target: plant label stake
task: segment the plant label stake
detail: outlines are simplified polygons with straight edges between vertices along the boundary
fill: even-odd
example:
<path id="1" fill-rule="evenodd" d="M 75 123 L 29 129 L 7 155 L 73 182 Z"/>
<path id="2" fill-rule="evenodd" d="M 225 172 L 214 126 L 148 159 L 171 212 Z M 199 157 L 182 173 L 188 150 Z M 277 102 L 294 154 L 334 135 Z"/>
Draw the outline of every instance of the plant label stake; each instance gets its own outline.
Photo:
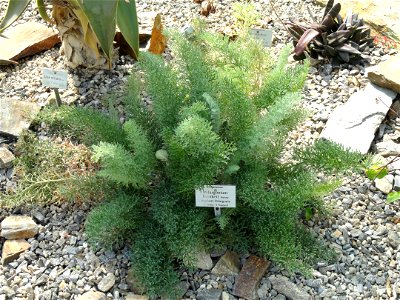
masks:
<path id="1" fill-rule="evenodd" d="M 250 34 L 256 39 L 260 40 L 264 46 L 265 47 L 271 47 L 272 45 L 272 30 L 270 29 L 264 29 L 254 28 L 250 30 Z"/>
<path id="2" fill-rule="evenodd" d="M 196 207 L 214 207 L 215 217 L 221 217 L 221 208 L 232 208 L 236 207 L 236 186 L 230 185 L 208 185 L 200 189 L 196 189 L 195 194 L 196 203 Z"/>
<path id="3" fill-rule="evenodd" d="M 54 70 L 46 68 L 43 68 L 42 85 L 54 89 L 55 96 L 56 98 L 56 102 L 58 107 L 62 104 L 58 89 L 67 89 L 68 84 L 67 83 L 67 71 L 63 70 Z"/>

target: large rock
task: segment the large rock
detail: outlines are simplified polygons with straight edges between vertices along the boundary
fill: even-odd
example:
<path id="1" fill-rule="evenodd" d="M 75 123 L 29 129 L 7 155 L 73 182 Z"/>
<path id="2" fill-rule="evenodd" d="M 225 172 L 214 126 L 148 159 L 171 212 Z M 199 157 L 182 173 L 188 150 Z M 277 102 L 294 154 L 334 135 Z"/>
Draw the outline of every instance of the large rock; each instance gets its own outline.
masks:
<path id="1" fill-rule="evenodd" d="M 376 149 L 378 153 L 379 154 L 384 157 L 392 156 L 396 156 L 400 155 L 400 144 L 393 142 L 395 141 L 389 140 L 388 141 L 384 141 L 377 143 L 376 144 Z"/>
<path id="2" fill-rule="evenodd" d="M 196 267 L 203 270 L 208 270 L 212 269 L 213 265 L 213 262 L 211 258 L 209 253 L 207 253 L 204 251 L 198 251 L 195 255 L 195 267 Z"/>
<path id="3" fill-rule="evenodd" d="M 212 270 L 211 273 L 218 276 L 223 276 L 236 275 L 239 273 L 240 267 L 240 260 L 238 254 L 232 251 L 227 251 L 220 259 L 216 264 Z"/>
<path id="4" fill-rule="evenodd" d="M 29 102 L 22 101 L 11 99 L 0 99 L 0 133 L 6 134 L 14 136 L 19 136 L 23 130 L 29 128 L 32 120 L 39 112 L 41 108 L 38 104 Z"/>
<path id="5" fill-rule="evenodd" d="M 76 300 L 107 300 L 107 298 L 105 294 L 101 292 L 95 291 L 89 291 L 77 297 Z"/>
<path id="6" fill-rule="evenodd" d="M 20 256 L 20 254 L 24 252 L 30 248 L 30 244 L 26 241 L 23 239 L 20 239 L 16 240 L 6 240 L 4 243 L 2 251 L 2 256 L 1 260 L 2 264 L 6 264 L 16 259 Z"/>
<path id="7" fill-rule="evenodd" d="M 109 274 L 108 274 L 104 277 L 101 280 L 98 284 L 98 289 L 103 292 L 108 292 L 114 285 L 116 281 L 115 275 L 111 273 Z"/>
<path id="8" fill-rule="evenodd" d="M 302 291 L 292 282 L 287 278 L 283 276 L 279 275 L 270 276 L 269 279 L 271 281 L 273 289 L 274 289 L 279 293 L 280 293 L 284 295 L 290 300 L 310 300 L 311 298 L 306 292 Z"/>
<path id="9" fill-rule="evenodd" d="M 38 232 L 38 225 L 34 222 L 32 218 L 27 216 L 9 216 L 2 221 L 0 225 L 1 231 L 0 236 L 10 240 L 17 239 L 26 239 L 34 237 Z"/>
<path id="10" fill-rule="evenodd" d="M 6 29 L 2 34 L 5 37 L 0 37 L 0 59 L 16 61 L 17 60 L 24 57 L 33 55 L 40 52 L 50 49 L 60 42 L 57 32 L 50 28 L 42 24 L 34 22 L 29 22 Z"/>
<path id="11" fill-rule="evenodd" d="M 14 155 L 7 149 L 3 147 L 0 147 L 0 169 L 8 168 L 12 167 L 12 163 L 15 159 Z"/>
<path id="12" fill-rule="evenodd" d="M 234 286 L 233 294 L 241 298 L 244 298 L 250 300 L 254 300 L 258 299 L 257 288 L 259 284 L 262 277 L 269 267 L 270 266 L 270 262 L 262 258 L 258 257 L 252 254 L 246 261 L 243 266 L 239 274 L 236 279 L 235 288 Z"/>
<path id="13" fill-rule="evenodd" d="M 365 89 L 353 94 L 345 104 L 336 108 L 330 116 L 326 124 L 325 128 L 322 132 L 320 138 L 330 140 L 354 151 L 358 151 L 366 155 L 374 138 L 375 132 L 384 119 L 391 105 L 393 100 L 396 96 L 396 93 L 387 89 L 379 87 L 373 84 L 368 84 Z"/>
<path id="14" fill-rule="evenodd" d="M 342 0 L 334 2 L 340 2 L 342 6 L 341 13 L 343 17 L 349 9 L 360 14 L 358 15 L 365 20 L 367 24 L 377 32 L 382 33 L 390 37 L 396 37 L 400 40 L 400 24 L 399 20 L 400 8 L 400 1 L 396 0 L 395 1 L 369 0 L 365 0 L 361 1 L 357 0 Z M 328 0 L 317 0 L 317 3 L 325 6 Z"/>
<path id="15" fill-rule="evenodd" d="M 394 56 L 372 68 L 369 69 L 368 73 L 368 77 L 373 83 L 382 87 L 387 88 L 400 93 L 400 53 L 399 55 Z"/>
<path id="16" fill-rule="evenodd" d="M 222 292 L 222 291 L 223 290 L 211 288 L 213 289 L 204 289 L 198 290 L 196 298 L 198 300 L 220 300 Z"/>

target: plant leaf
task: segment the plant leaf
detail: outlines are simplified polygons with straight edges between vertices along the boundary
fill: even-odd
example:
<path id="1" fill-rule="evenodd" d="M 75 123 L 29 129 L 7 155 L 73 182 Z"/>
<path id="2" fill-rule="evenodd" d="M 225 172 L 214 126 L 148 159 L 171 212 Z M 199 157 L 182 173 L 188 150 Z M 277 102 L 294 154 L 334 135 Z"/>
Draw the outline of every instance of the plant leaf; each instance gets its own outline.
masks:
<path id="1" fill-rule="evenodd" d="M 378 164 L 375 163 L 366 170 L 366 174 L 369 179 L 372 180 L 377 179 L 375 178 L 381 179 L 387 175 L 388 175 L 388 170 L 387 166 L 382 166 Z"/>
<path id="2" fill-rule="evenodd" d="M 5 16 L 4 17 L 1 21 L 0 24 L 0 33 L 2 32 L 8 27 L 15 21 L 19 18 L 26 8 L 30 1 L 31 0 L 9 0 Z"/>
<path id="3" fill-rule="evenodd" d="M 304 33 L 298 42 L 295 48 L 295 55 L 298 56 L 302 53 L 304 52 L 308 45 L 314 38 L 320 34 L 317 30 L 313 29 L 308 29 L 308 30 L 304 32 Z"/>
<path id="4" fill-rule="evenodd" d="M 231 164 L 233 165 L 229 165 L 226 170 L 225 173 L 229 175 L 231 175 L 239 171 L 240 167 L 240 166 L 236 164 Z"/>
<path id="5" fill-rule="evenodd" d="M 214 132 L 218 132 L 221 126 L 220 109 L 217 102 L 207 93 L 204 93 L 202 96 L 208 105 L 210 109 L 211 113 L 211 118 Z"/>
<path id="6" fill-rule="evenodd" d="M 329 0 L 326 5 L 323 15 L 323 18 L 322 19 L 326 18 L 325 17 L 331 9 L 334 3 L 334 0 Z"/>
<path id="7" fill-rule="evenodd" d="M 161 15 L 157 14 L 155 18 L 154 24 L 152 30 L 150 42 L 150 45 L 148 51 L 153 53 L 154 54 L 160 55 L 165 51 L 166 45 L 166 38 L 163 34 L 163 28 L 162 24 Z"/>
<path id="8" fill-rule="evenodd" d="M 54 23 L 50 17 L 48 15 L 46 11 L 46 7 L 43 0 L 36 0 L 36 4 L 40 15 L 42 18 L 42 19 L 51 24 L 53 24 Z"/>
<path id="9" fill-rule="evenodd" d="M 135 56 L 137 56 L 133 58 L 137 59 L 139 54 L 139 37 L 138 20 L 136 6 L 136 0 L 118 0 L 117 19 L 117 24 L 120 30 L 126 41 L 132 49 Z"/>
<path id="10" fill-rule="evenodd" d="M 306 207 L 305 210 L 305 220 L 308 221 L 312 219 L 313 215 L 313 211 L 311 207 Z"/>
<path id="11" fill-rule="evenodd" d="M 356 49 L 350 45 L 348 44 L 344 44 L 336 47 L 334 48 L 339 51 L 348 53 L 352 54 L 361 55 L 361 52 L 360 52 Z"/>
<path id="12" fill-rule="evenodd" d="M 400 192 L 391 192 L 387 195 L 387 199 L 386 202 L 388 203 L 392 203 L 400 199 Z"/>
<path id="13" fill-rule="evenodd" d="M 79 0 L 78 3 L 80 7 L 88 19 L 92 29 L 96 36 L 99 42 L 100 46 L 104 52 L 108 59 L 110 68 L 111 68 L 112 50 L 113 42 L 116 29 L 116 25 L 117 7 L 118 0 Z"/>

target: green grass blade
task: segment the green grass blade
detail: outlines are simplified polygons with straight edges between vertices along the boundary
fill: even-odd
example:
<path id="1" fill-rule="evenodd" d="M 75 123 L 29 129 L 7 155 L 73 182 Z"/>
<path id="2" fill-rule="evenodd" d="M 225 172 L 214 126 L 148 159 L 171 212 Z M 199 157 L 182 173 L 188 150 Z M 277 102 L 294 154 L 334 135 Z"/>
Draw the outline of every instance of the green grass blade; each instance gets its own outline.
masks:
<path id="1" fill-rule="evenodd" d="M 385 202 L 389 203 L 392 203 L 396 201 L 400 200 L 400 192 L 390 192 L 387 196 L 387 201 Z"/>
<path id="2" fill-rule="evenodd" d="M 116 23 L 117 7 L 118 0 L 79 0 L 78 2 L 80 7 L 88 19 L 92 29 L 96 36 L 99 42 L 101 47 L 108 59 L 111 67 L 112 50 L 113 42 L 115 34 L 116 27 Z"/>
<path id="3" fill-rule="evenodd" d="M 138 20 L 136 7 L 135 0 L 118 0 L 117 17 L 117 24 L 122 34 L 129 45 L 132 49 L 135 55 L 135 59 L 137 59 L 139 52 L 139 37 Z"/>
<path id="4" fill-rule="evenodd" d="M 19 18 L 26 8 L 30 1 L 31 0 L 9 0 L 5 16 L 4 17 L 1 21 L 0 24 L 0 33 L 2 32 L 8 27 L 15 21 Z"/>

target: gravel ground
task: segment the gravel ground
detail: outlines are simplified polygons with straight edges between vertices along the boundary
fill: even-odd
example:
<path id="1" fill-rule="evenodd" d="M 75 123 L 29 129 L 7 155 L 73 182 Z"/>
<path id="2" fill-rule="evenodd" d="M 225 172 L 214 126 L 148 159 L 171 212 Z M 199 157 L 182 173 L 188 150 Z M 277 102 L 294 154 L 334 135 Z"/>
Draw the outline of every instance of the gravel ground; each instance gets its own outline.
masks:
<path id="1" fill-rule="evenodd" d="M 312 299 L 396 299 L 400 291 L 400 255 L 398 251 L 400 243 L 398 219 L 398 206 L 385 204 L 385 195 L 376 189 L 373 183 L 361 174 L 354 174 L 347 178 L 343 186 L 326 198 L 327 204 L 333 208 L 332 218 L 310 221 L 308 226 L 336 252 L 339 258 L 336 263 L 329 265 L 322 263 L 316 265 L 312 280 L 297 274 L 291 275 L 273 265 L 262 281 L 258 294 L 261 299 L 287 299 L 274 289 L 269 278 L 273 275 L 284 275 Z M 116 282 L 112 289 L 106 292 L 108 299 L 124 299 L 129 290 L 126 278 L 129 265 L 127 248 L 116 251 L 93 250 L 88 247 L 82 225 L 90 206 L 70 206 L 66 204 L 40 207 L 27 211 L 20 209 L 13 212 L 32 215 L 41 226 L 39 237 L 29 240 L 32 248 L 9 265 L 0 266 L 0 299 L 63 299 L 74 299 L 85 291 L 97 290 L 99 281 L 107 275 L 114 274 Z M 317 139 L 333 109 L 347 100 L 351 94 L 357 91 L 367 83 L 365 65 L 353 66 L 342 65 L 339 69 L 332 69 L 332 65 L 326 64 L 311 68 L 304 92 L 305 106 L 313 113 L 291 136 L 288 146 L 300 143 L 307 144 Z M 46 67 L 57 69 L 66 68 L 58 47 L 24 60 L 16 67 L 0 67 L 0 97 L 8 97 L 35 102 L 45 105 L 52 96 L 51 91 L 40 84 L 41 68 Z M 69 69 L 69 89 L 60 94 L 64 101 L 102 109 L 102 101 L 107 93 L 118 91 L 124 83 L 134 64 L 133 60 L 126 56 L 121 56 L 112 71 Z M 137 0 L 138 11 L 157 11 L 163 14 L 166 26 L 180 28 L 199 15 L 200 6 L 189 0 L 164 1 L 148 0 Z M 225 291 L 230 292 L 234 283 L 234 277 L 217 277 L 206 271 L 181 274 L 190 284 L 184 298 L 198 298 L 222 283 Z M 276 0 L 276 8 L 282 20 L 308 18 L 307 6 L 319 17 L 323 10 L 310 1 L 296 0 L 292 1 Z M 216 12 L 205 19 L 212 30 L 228 32 L 234 25 L 231 0 L 215 0 Z M 273 20 L 266 25 L 274 30 L 273 49 L 280 49 L 288 40 L 288 35 L 265 1 L 260 0 L 254 2 L 264 19 Z M 381 140 L 398 138 L 394 133 L 400 129 L 400 119 L 393 118 L 386 121 L 386 125 L 377 139 Z M 378 48 L 370 50 L 372 65 L 386 59 L 397 51 Z M 0 187 L 11 183 L 12 170 L 0 170 Z M 30 7 L 20 22 L 31 20 L 40 21 L 38 14 Z M 9 212 L 0 210 L 0 222 Z M 6 2 L 0 2 L 0 11 L 4 11 Z M 229 299 L 237 299 L 231 295 Z"/>

